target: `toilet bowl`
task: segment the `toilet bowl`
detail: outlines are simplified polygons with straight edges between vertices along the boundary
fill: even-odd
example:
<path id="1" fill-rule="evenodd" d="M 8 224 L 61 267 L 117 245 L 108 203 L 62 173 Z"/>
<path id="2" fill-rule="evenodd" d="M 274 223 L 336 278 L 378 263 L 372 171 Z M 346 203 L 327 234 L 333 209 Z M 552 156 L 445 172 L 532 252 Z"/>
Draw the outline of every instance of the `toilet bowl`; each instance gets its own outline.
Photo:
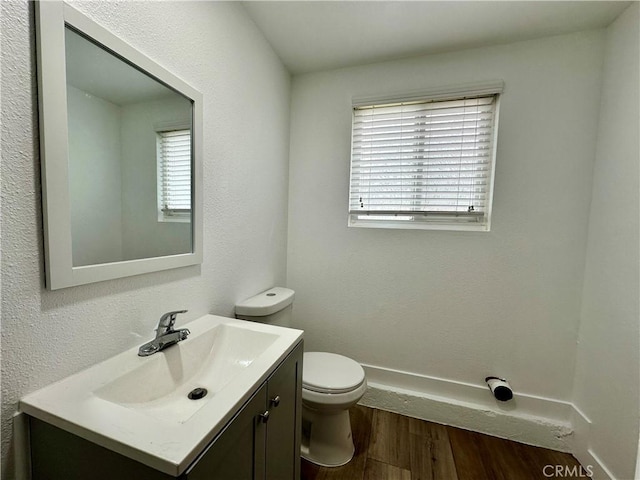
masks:
<path id="1" fill-rule="evenodd" d="M 355 452 L 349 415 L 349 408 L 355 405 L 363 396 L 367 387 L 364 371 L 360 365 L 352 359 L 337 354 L 322 352 L 305 352 L 303 363 L 302 416 L 302 439 L 301 456 L 312 463 L 327 467 L 342 466 L 351 460 Z"/>
<path id="2" fill-rule="evenodd" d="M 356 404 L 365 393 L 367 385 L 363 368 L 355 361 L 347 357 L 333 353 L 321 352 L 306 352 L 303 359 L 302 390 L 302 434 L 301 457 L 313 463 L 327 467 L 342 466 L 351 460 L 355 452 L 348 409 Z M 236 318 L 287 327 L 291 327 L 291 313 L 294 291 L 286 288 L 275 287 L 236 304 Z"/>

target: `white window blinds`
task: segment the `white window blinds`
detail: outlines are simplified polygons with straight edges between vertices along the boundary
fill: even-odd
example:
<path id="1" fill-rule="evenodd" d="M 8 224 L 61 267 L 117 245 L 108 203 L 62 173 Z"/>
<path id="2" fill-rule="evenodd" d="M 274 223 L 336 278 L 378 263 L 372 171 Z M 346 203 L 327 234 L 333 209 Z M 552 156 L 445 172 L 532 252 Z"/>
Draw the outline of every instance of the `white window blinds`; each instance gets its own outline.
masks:
<path id="1" fill-rule="evenodd" d="M 174 130 L 158 132 L 158 155 L 159 177 L 159 207 L 164 217 L 189 214 L 191 210 L 191 133 L 189 129 Z"/>
<path id="2" fill-rule="evenodd" d="M 490 199 L 493 161 L 494 129 L 497 95 L 487 95 L 480 97 L 441 101 L 417 101 L 354 107 L 349 210 L 351 220 L 368 220 L 435 222 L 483 222 Z"/>

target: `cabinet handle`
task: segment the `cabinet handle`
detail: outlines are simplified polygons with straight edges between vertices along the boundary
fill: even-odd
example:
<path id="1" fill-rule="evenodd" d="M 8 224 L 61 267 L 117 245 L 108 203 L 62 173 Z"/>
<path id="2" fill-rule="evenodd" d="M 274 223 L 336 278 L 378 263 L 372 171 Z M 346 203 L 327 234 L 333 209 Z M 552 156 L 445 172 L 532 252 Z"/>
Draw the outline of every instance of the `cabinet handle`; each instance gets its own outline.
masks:
<path id="1" fill-rule="evenodd" d="M 267 423 L 269 419 L 270 414 L 269 410 L 266 410 L 266 411 L 260 414 L 259 415 L 263 423 Z"/>
<path id="2" fill-rule="evenodd" d="M 274 407 L 277 407 L 280 403 L 280 397 L 281 396 L 277 395 L 275 397 L 270 400 L 270 404 Z"/>

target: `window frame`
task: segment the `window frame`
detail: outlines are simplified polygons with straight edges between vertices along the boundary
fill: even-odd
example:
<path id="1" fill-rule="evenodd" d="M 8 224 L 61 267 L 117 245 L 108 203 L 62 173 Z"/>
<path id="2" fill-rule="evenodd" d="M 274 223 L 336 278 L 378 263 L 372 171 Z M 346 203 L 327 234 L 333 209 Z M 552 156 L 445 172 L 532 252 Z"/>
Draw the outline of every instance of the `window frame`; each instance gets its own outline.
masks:
<path id="1" fill-rule="evenodd" d="M 436 230 L 461 231 L 475 231 L 486 232 L 490 231 L 491 225 L 496 163 L 500 105 L 505 83 L 501 79 L 483 82 L 478 82 L 434 88 L 432 89 L 384 95 L 352 97 L 352 126 L 349 162 L 348 213 L 348 227 L 366 228 Z M 453 214 L 436 214 L 427 216 L 401 217 L 391 214 L 387 216 L 397 218 L 363 218 L 371 215 L 354 213 L 350 211 L 351 184 L 353 172 L 353 128 L 356 108 L 399 103 L 405 103 L 421 101 L 436 102 L 478 97 L 495 96 L 495 106 L 492 136 L 492 150 L 490 154 L 487 195 L 485 210 L 482 221 L 476 221 Z"/>

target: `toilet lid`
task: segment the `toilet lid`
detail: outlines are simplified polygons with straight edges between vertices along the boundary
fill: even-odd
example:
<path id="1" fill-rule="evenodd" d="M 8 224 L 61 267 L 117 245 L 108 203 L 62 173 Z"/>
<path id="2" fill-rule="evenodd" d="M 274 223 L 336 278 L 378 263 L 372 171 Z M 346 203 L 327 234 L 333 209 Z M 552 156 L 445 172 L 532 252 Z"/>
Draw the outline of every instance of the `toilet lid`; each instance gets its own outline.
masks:
<path id="1" fill-rule="evenodd" d="M 342 393 L 352 391 L 363 383 L 365 376 L 363 368 L 355 361 L 347 357 L 336 354 L 324 352 L 305 352 L 303 364 L 303 388 L 322 393 Z"/>

